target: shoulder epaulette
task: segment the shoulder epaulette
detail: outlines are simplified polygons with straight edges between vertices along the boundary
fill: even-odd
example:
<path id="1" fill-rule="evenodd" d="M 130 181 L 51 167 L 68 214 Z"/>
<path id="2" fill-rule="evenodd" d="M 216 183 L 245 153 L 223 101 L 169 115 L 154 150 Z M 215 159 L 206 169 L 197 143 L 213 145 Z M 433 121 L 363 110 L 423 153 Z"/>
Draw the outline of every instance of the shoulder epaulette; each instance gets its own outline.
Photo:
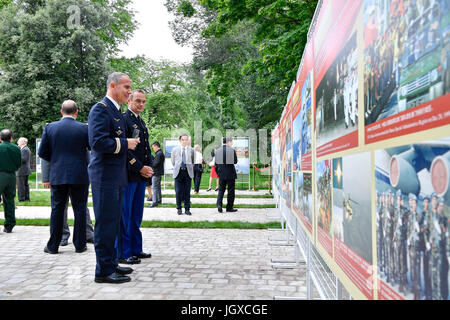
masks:
<path id="1" fill-rule="evenodd" d="M 101 101 L 96 104 L 100 104 L 106 107 L 107 107 L 107 105 Z"/>

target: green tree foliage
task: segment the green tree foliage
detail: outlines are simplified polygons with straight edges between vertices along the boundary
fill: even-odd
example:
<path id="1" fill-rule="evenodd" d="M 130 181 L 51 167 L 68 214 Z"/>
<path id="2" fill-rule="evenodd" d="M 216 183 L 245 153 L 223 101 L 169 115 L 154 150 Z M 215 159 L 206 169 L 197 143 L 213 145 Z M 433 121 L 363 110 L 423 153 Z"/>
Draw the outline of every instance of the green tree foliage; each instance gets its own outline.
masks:
<path id="1" fill-rule="evenodd" d="M 278 120 L 285 103 L 286 96 L 295 77 L 307 39 L 307 35 L 317 2 L 309 0 L 300 1 L 286 0 L 242 0 L 238 1 L 222 0 L 166 0 L 166 7 L 177 17 L 172 25 L 173 36 L 178 43 L 193 46 L 195 50 L 194 65 L 200 70 L 206 71 L 209 92 L 221 98 L 223 115 L 227 115 L 235 121 L 225 122 L 226 127 L 251 127 L 256 128 L 271 127 Z"/>
<path id="2" fill-rule="evenodd" d="M 5 7 L 0 13 L 0 68 L 2 72 L 0 79 L 0 119 L 16 133 L 16 137 L 20 135 L 32 139 L 40 137 L 44 124 L 59 119 L 61 103 L 67 99 L 74 99 L 80 108 L 79 120 L 86 122 L 90 107 L 102 97 L 106 91 L 106 77 L 112 70 L 106 63 L 106 57 L 110 51 L 121 39 L 114 38 L 114 33 L 109 34 L 111 41 L 107 43 L 101 35 L 106 25 L 110 26 L 115 19 L 114 10 L 109 10 L 102 1 L 72 0 L 48 0 L 43 3 L 36 1 L 20 1 L 16 4 Z"/>

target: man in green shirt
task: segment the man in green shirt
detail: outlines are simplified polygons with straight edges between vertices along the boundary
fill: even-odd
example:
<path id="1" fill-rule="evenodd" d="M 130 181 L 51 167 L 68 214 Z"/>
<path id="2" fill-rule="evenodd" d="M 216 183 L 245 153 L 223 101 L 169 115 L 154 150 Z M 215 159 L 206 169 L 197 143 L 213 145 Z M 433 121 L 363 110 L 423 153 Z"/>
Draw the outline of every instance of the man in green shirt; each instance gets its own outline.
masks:
<path id="1" fill-rule="evenodd" d="M 3 129 L 0 133 L 0 138 L 2 142 L 0 145 L 0 195 L 2 196 L 5 215 L 4 232 L 11 233 L 16 223 L 15 218 L 15 205 L 14 200 L 16 193 L 16 179 L 15 172 L 21 167 L 21 153 L 20 148 L 13 144 L 12 143 L 12 132 L 8 129 Z"/>

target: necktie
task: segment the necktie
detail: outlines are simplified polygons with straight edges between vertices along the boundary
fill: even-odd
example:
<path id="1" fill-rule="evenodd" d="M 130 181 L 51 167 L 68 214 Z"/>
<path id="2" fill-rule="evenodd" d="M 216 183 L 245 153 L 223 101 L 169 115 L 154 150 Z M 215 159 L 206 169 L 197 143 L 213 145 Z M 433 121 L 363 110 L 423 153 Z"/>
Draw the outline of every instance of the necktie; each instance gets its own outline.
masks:
<path id="1" fill-rule="evenodd" d="M 183 148 L 182 155 L 182 167 L 185 168 L 186 168 L 186 159 L 185 148 Z"/>

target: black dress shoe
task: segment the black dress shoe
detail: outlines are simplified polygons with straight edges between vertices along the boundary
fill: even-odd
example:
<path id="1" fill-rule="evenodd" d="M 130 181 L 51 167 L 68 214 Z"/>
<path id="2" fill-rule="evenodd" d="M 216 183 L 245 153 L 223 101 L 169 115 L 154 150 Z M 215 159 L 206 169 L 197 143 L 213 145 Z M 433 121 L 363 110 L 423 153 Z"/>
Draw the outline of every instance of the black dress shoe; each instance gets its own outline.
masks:
<path id="1" fill-rule="evenodd" d="M 188 209 L 187 211 L 186 209 L 185 214 L 190 216 L 191 215 L 192 215 L 190 211 Z"/>
<path id="2" fill-rule="evenodd" d="M 133 269 L 129 267 L 123 267 L 117 266 L 116 269 L 116 273 L 118 273 L 122 275 L 124 275 L 131 274 L 133 271 Z"/>
<path id="3" fill-rule="evenodd" d="M 125 259 L 122 259 L 124 258 L 118 259 L 118 263 L 123 264 L 137 264 L 141 263 L 141 260 L 138 258 L 133 256 Z"/>
<path id="4" fill-rule="evenodd" d="M 66 238 L 65 240 L 61 240 L 60 245 L 61 246 L 67 246 L 68 245 L 68 241 Z"/>
<path id="5" fill-rule="evenodd" d="M 158 203 L 154 203 L 149 207 L 152 208 L 159 206 L 158 205 Z"/>
<path id="6" fill-rule="evenodd" d="M 239 210 L 234 208 L 232 209 L 227 209 L 226 212 L 236 212 Z"/>
<path id="7" fill-rule="evenodd" d="M 180 215 L 182 214 L 182 210 L 181 209 L 177 209 L 177 214 Z"/>
<path id="8" fill-rule="evenodd" d="M 223 210 L 221 206 L 216 207 L 218 208 L 218 212 L 221 213 L 223 212 Z"/>
<path id="9" fill-rule="evenodd" d="M 119 274 L 120 273 L 115 272 L 105 277 L 95 277 L 95 282 L 98 283 L 110 283 L 117 284 L 131 281 L 131 278 L 127 276 Z"/>
<path id="10" fill-rule="evenodd" d="M 94 239 L 87 239 L 86 242 L 88 243 L 92 243 L 93 244 L 94 243 Z"/>
<path id="11" fill-rule="evenodd" d="M 87 249 L 86 245 L 84 248 L 77 250 L 74 251 L 77 253 L 81 253 L 86 251 Z"/>
<path id="12" fill-rule="evenodd" d="M 55 251 L 51 251 L 47 246 L 44 248 L 44 252 L 50 254 L 56 254 L 59 252 Z"/>
<path id="13" fill-rule="evenodd" d="M 146 253 L 142 252 L 140 253 L 135 255 L 135 257 L 142 259 L 150 258 L 153 256 L 149 253 Z"/>
<path id="14" fill-rule="evenodd" d="M 5 228 L 3 228 L 3 232 L 8 233 L 12 233 L 12 230 L 8 230 Z"/>

